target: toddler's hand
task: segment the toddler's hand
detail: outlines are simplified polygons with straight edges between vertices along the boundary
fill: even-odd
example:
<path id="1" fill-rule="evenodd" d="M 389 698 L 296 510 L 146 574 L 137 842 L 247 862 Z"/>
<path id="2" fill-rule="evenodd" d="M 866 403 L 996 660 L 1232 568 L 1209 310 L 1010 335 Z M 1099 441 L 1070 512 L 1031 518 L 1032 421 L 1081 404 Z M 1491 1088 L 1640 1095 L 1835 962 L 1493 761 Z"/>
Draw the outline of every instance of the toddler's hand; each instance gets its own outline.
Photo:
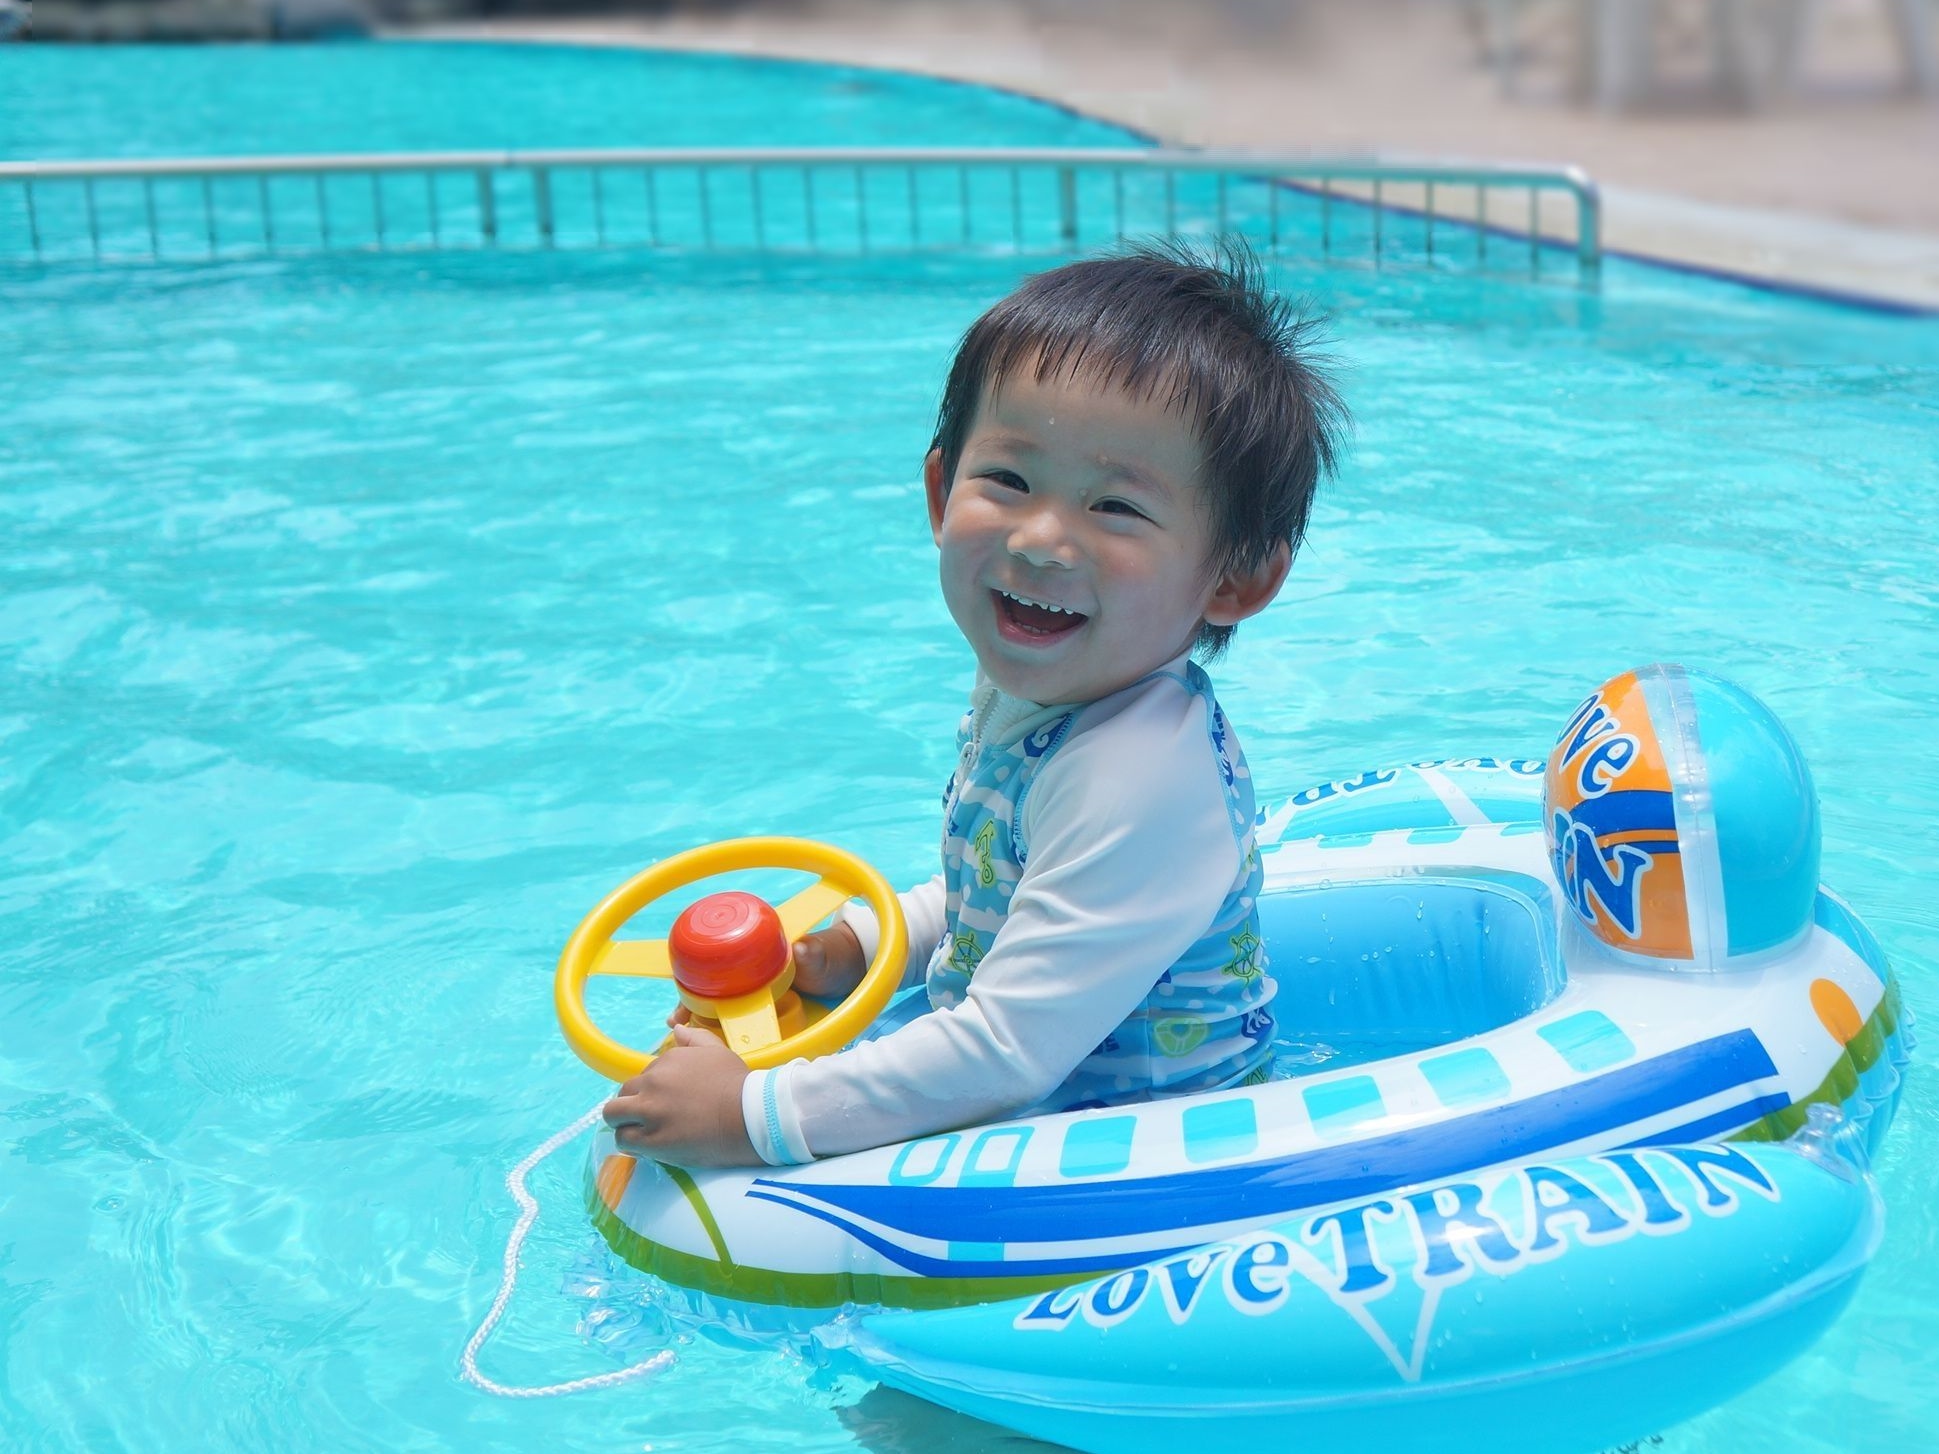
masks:
<path id="1" fill-rule="evenodd" d="M 747 1136 L 741 1108 L 741 1086 L 748 1072 L 743 1062 L 714 1035 L 684 1024 L 673 1031 L 672 1042 L 646 1069 L 626 1082 L 602 1110 L 606 1124 L 615 1129 L 618 1149 L 634 1156 L 646 1156 L 684 1166 L 755 1165 L 760 1162 Z"/>
<path id="2" fill-rule="evenodd" d="M 844 923 L 805 935 L 792 946 L 795 974 L 794 989 L 818 998 L 838 1001 L 851 992 L 860 981 L 867 967 L 859 941 L 852 930 Z M 691 1023 L 692 1015 L 684 1003 L 672 1010 L 665 1021 L 670 1028 Z"/>
<path id="3" fill-rule="evenodd" d="M 796 989 L 822 999 L 838 1000 L 847 996 L 860 982 L 867 967 L 858 937 L 845 923 L 838 923 L 828 928 L 805 935 L 793 947 Z"/>

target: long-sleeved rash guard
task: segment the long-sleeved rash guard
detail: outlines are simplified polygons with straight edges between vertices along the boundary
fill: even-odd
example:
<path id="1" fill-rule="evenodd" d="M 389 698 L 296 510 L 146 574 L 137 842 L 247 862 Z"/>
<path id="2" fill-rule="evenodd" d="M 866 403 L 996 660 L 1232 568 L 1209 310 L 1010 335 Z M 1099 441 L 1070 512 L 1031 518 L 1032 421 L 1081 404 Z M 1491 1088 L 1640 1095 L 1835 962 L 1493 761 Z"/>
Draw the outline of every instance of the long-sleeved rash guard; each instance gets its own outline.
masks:
<path id="1" fill-rule="evenodd" d="M 977 682 L 944 812 L 944 873 L 899 896 L 911 933 L 905 985 L 926 981 L 931 1009 L 900 1028 L 831 1056 L 752 1073 L 743 1086 L 743 1114 L 752 1145 L 771 1165 L 798 1162 L 1015 1114 L 1111 1103 L 1262 1078 L 1270 1062 L 1272 984 L 1258 936 L 1258 870 L 1250 776 L 1203 673 L 1182 657 L 1117 693 L 1081 707 L 1041 707 Z M 852 907 L 846 917 L 872 957 L 877 935 L 871 914 Z"/>

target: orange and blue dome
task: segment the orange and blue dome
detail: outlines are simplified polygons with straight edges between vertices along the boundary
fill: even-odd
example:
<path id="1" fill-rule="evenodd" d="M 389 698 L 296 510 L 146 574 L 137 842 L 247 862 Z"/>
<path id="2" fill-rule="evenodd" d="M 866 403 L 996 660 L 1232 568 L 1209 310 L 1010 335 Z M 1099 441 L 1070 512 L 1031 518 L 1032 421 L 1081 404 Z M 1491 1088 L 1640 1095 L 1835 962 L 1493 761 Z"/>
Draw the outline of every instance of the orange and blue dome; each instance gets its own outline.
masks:
<path id="1" fill-rule="evenodd" d="M 1791 944 L 1811 927 L 1818 880 L 1820 841 L 1818 803 L 1809 770 L 1789 733 L 1764 703 L 1731 682 L 1673 665 L 1650 665 L 1611 678 L 1575 710 L 1550 754 L 1544 788 L 1544 822 L 1555 873 L 1576 921 L 1611 949 L 1678 967 L 1711 969 Z"/>

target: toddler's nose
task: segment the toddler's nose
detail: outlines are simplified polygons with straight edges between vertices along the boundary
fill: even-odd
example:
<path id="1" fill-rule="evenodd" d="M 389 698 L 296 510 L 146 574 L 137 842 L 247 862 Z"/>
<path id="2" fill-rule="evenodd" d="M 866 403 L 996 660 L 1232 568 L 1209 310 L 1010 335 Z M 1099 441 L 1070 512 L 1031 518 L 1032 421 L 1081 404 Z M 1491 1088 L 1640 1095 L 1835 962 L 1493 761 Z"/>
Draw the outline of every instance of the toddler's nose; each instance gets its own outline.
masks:
<path id="1" fill-rule="evenodd" d="M 1052 566 L 1070 569 L 1074 563 L 1074 549 L 1066 532 L 1051 509 L 1031 511 L 1013 528 L 1009 542 L 1010 553 L 1034 567 Z"/>

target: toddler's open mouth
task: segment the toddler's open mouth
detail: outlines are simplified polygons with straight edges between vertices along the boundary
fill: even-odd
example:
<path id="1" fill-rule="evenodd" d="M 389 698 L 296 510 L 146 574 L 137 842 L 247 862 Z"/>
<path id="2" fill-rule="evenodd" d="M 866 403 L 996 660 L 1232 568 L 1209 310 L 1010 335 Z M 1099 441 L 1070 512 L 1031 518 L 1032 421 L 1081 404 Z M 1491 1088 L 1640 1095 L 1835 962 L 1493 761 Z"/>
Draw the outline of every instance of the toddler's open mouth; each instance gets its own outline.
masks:
<path id="1" fill-rule="evenodd" d="M 1037 642 L 1048 641 L 1070 633 L 1085 624 L 1089 618 L 1085 614 L 993 589 L 991 593 L 995 603 L 998 621 L 1004 635 L 1013 639 Z"/>

